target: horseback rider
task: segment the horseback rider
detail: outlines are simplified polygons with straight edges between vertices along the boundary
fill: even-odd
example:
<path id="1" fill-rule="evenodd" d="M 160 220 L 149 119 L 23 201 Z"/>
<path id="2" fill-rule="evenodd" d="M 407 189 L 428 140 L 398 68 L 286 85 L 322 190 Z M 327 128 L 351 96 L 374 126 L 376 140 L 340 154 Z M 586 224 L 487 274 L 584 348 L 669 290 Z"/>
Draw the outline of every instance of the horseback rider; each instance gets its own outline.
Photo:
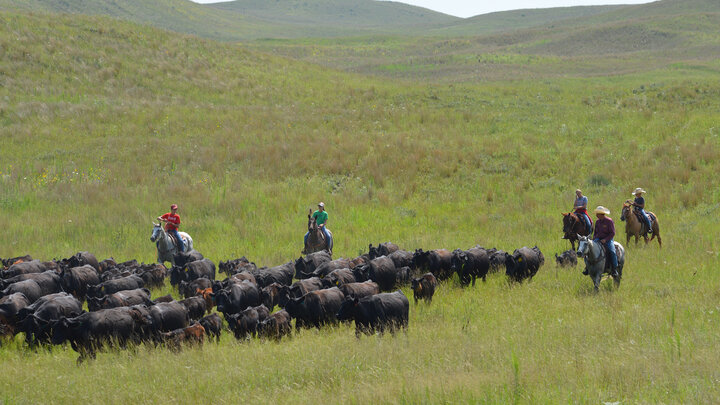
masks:
<path id="1" fill-rule="evenodd" d="M 574 192 L 576 193 L 576 197 L 573 210 L 576 215 L 585 223 L 588 234 L 592 231 L 592 222 L 587 211 L 588 197 L 584 196 L 581 190 L 578 189 Z"/>
<path id="2" fill-rule="evenodd" d="M 617 267 L 618 269 L 618 261 L 614 243 L 615 229 L 614 223 L 610 217 L 610 210 L 602 206 L 598 206 L 594 211 L 597 217 L 593 238 L 594 242 L 604 245 L 612 265 L 610 274 L 614 277 L 618 276 Z M 583 273 L 583 274 L 588 275 L 587 267 Z"/>
<path id="3" fill-rule="evenodd" d="M 316 223 L 319 228 L 323 233 L 327 242 L 328 251 L 332 251 L 333 244 L 332 239 L 326 227 L 327 222 L 328 218 L 328 214 L 325 210 L 325 204 L 319 201 L 318 208 L 312 215 L 313 218 L 315 218 Z M 304 237 L 304 243 L 307 247 L 307 243 L 310 232 L 308 231 Z"/>
<path id="4" fill-rule="evenodd" d="M 163 214 L 164 215 L 158 217 L 157 220 L 165 223 L 165 231 L 169 234 L 174 237 L 177 243 L 178 248 L 178 252 L 184 252 L 184 243 L 178 232 L 178 229 L 180 225 L 180 217 L 177 213 L 178 205 L 173 203 L 170 207 L 171 212 Z"/>
<path id="5" fill-rule="evenodd" d="M 652 228 L 650 219 L 644 209 L 645 205 L 645 201 L 641 194 L 646 193 L 646 191 L 639 187 L 634 190 L 633 194 L 635 198 L 633 203 L 634 209 L 639 215 L 645 224 L 647 228 L 647 233 L 652 233 Z"/>

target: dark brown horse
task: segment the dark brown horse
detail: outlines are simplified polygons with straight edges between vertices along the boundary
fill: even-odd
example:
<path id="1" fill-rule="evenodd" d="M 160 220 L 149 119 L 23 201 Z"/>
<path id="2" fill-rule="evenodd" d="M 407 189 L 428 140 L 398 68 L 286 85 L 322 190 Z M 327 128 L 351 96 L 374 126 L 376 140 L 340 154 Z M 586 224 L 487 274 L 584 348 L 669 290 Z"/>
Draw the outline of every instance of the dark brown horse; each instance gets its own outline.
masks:
<path id="1" fill-rule="evenodd" d="M 317 226 L 316 220 L 312 215 L 312 210 L 310 210 L 308 216 L 308 230 L 309 234 L 302 253 L 304 254 L 308 254 L 324 250 L 328 250 L 327 242 L 325 236 L 325 235 L 318 225 Z"/>
<path id="2" fill-rule="evenodd" d="M 570 240 L 573 252 L 575 249 L 575 242 L 578 241 L 578 235 L 583 236 L 589 235 L 590 231 L 584 221 L 578 217 L 578 214 L 572 212 L 570 213 L 563 213 L 563 230 L 564 234 L 563 239 L 567 239 Z"/>
<path id="3" fill-rule="evenodd" d="M 629 245 L 630 238 L 634 235 L 636 244 L 637 245 L 639 237 L 642 236 L 647 244 L 657 237 L 658 242 L 660 247 L 662 247 L 662 243 L 657 216 L 653 213 L 648 211 L 645 212 L 652 218 L 652 236 L 648 241 L 648 230 L 644 221 L 640 220 L 632 205 L 633 201 L 627 199 L 623 205 L 621 220 L 626 222 L 626 245 Z"/>

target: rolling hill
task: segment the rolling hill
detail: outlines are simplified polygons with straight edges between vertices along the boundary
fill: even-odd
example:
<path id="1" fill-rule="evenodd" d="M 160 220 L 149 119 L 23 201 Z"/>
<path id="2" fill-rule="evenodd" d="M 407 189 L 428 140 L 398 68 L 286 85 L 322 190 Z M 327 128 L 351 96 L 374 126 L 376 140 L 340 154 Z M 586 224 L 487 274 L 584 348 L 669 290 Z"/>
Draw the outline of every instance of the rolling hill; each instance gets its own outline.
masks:
<path id="1" fill-rule="evenodd" d="M 203 5 L 186 0 L 125 0 L 121 2 L 112 0 L 0 0 L 0 10 L 101 15 L 212 39 L 227 41 L 243 41 L 261 38 L 340 37 L 375 34 L 419 33 L 431 27 L 449 23 L 461 19 L 424 9 L 391 2 L 377 2 L 369 0 L 335 2 L 326 0 L 277 2 L 273 1 L 238 2 Z"/>

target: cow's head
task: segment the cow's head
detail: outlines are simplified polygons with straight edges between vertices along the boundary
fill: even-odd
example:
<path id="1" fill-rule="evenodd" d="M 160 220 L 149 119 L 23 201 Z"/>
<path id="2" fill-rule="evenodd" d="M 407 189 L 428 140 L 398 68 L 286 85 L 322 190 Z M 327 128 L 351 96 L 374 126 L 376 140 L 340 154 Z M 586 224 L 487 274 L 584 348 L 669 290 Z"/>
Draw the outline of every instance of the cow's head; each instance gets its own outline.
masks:
<path id="1" fill-rule="evenodd" d="M 343 302 L 340 307 L 336 315 L 336 318 L 341 321 L 351 320 L 355 318 L 356 309 L 359 303 L 359 299 L 352 296 L 348 296 Z"/>

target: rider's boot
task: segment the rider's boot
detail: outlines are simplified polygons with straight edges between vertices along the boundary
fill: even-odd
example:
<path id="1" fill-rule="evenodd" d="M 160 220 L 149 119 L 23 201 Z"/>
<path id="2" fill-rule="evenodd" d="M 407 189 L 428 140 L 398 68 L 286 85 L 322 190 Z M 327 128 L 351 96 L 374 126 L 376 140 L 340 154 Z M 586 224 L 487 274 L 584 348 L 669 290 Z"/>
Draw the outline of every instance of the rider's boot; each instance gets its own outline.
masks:
<path id="1" fill-rule="evenodd" d="M 611 272 L 610 270 L 610 275 L 614 278 L 620 277 L 618 272 L 617 267 L 612 267 Z"/>

